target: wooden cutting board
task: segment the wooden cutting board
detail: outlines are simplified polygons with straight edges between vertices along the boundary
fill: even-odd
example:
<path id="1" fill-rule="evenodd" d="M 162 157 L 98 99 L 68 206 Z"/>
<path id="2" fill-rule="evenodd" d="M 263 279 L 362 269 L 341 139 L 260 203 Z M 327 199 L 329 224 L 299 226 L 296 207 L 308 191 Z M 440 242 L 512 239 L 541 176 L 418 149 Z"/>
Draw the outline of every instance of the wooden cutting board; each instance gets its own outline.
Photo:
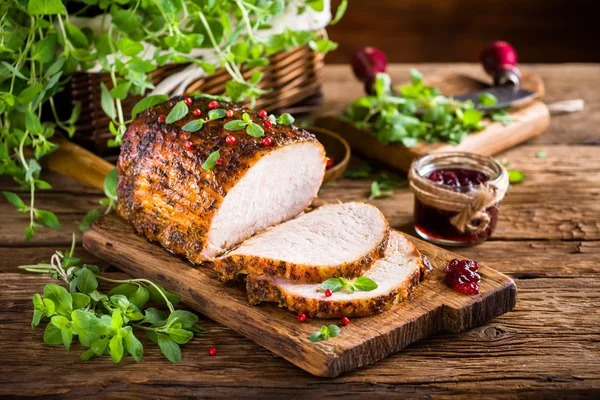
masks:
<path id="1" fill-rule="evenodd" d="M 133 276 L 148 278 L 179 295 L 187 306 L 234 330 L 312 374 L 324 377 L 334 377 L 359 367 L 373 363 L 401 349 L 415 341 L 442 331 L 459 332 L 479 325 L 512 309 L 516 301 L 516 286 L 509 277 L 483 265 L 479 271 L 482 277 L 480 296 L 467 296 L 453 291 L 444 284 L 442 270 L 449 260 L 460 256 L 414 238 L 409 238 L 430 260 L 434 268 L 430 278 L 418 286 L 411 299 L 382 314 L 365 318 L 353 318 L 351 324 L 342 328 L 340 335 L 327 341 L 312 343 L 307 338 L 323 324 L 340 323 L 336 320 L 309 319 L 304 323 L 297 322 L 296 315 L 273 304 L 249 305 L 242 288 L 220 283 L 208 268 L 195 266 L 181 258 L 170 253 L 161 246 L 135 234 L 132 226 L 115 214 L 111 214 L 93 224 L 83 235 L 83 245 L 86 250 L 118 267 Z"/>
<path id="2" fill-rule="evenodd" d="M 512 147 L 542 133 L 548 128 L 550 121 L 550 115 L 547 107 L 541 99 L 544 93 L 544 86 L 542 80 L 537 74 L 524 72 L 521 84 L 523 88 L 539 93 L 540 98 L 525 103 L 517 104 L 509 110 L 515 119 L 508 125 L 490 121 L 487 127 L 482 131 L 471 133 L 460 144 L 455 146 L 445 143 L 421 143 L 413 148 L 407 148 L 400 144 L 393 144 L 385 145 L 381 143 L 366 130 L 356 128 L 353 124 L 343 121 L 336 116 L 328 116 L 320 118 L 316 121 L 316 125 L 340 134 L 348 141 L 353 151 L 362 154 L 367 157 L 378 160 L 392 168 L 407 172 L 413 160 L 427 154 L 446 151 L 465 151 L 490 156 Z M 487 85 L 480 81 L 459 73 L 442 73 L 425 79 L 425 84 L 438 87 L 443 95 L 458 95 L 485 89 Z"/>

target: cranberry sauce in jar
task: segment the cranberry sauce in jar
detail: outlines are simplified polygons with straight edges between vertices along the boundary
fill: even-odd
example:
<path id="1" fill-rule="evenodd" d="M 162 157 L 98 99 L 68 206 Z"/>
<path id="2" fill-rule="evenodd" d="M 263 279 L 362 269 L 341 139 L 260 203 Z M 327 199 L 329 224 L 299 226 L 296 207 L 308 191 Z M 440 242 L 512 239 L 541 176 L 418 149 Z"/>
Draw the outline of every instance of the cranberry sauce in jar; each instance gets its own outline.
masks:
<path id="1" fill-rule="evenodd" d="M 436 196 L 440 202 L 444 203 L 446 199 L 442 190 L 466 194 L 479 190 L 480 186 L 488 182 L 493 183 L 500 178 L 504 169 L 493 159 L 470 153 L 463 153 L 453 152 L 447 153 L 432 154 L 421 158 L 414 163 L 412 173 L 431 182 L 434 189 L 438 190 Z M 498 203 L 494 202 L 483 208 L 482 212 L 485 219 L 473 218 L 463 230 L 457 228 L 454 218 L 459 214 L 458 210 L 451 211 L 422 202 L 423 197 L 415 193 L 414 214 L 414 224 L 416 232 L 425 239 L 437 244 L 455 246 L 461 246 L 477 244 L 487 239 L 494 232 L 498 217 Z"/>

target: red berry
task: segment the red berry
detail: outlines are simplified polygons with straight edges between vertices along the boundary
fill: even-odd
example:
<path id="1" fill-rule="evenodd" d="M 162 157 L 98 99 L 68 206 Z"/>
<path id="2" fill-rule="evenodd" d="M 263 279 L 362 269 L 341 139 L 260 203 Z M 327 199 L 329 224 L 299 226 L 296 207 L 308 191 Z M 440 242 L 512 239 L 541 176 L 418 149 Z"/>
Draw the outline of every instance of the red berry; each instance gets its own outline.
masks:
<path id="1" fill-rule="evenodd" d="M 326 167 L 326 168 L 330 169 L 329 168 L 333 167 L 334 163 L 333 159 L 329 158 L 327 158 Z"/>
<path id="2" fill-rule="evenodd" d="M 196 109 L 193 110 L 193 114 L 196 116 L 200 116 L 202 113 L 202 111 L 201 110 L 196 108 Z"/>
<path id="3" fill-rule="evenodd" d="M 272 140 L 270 138 L 266 137 L 264 138 L 263 138 L 262 142 L 264 146 L 270 146 L 272 142 Z"/>
<path id="4" fill-rule="evenodd" d="M 186 149 L 189 150 L 193 147 L 193 143 L 190 141 L 186 141 L 185 146 Z"/>
<path id="5" fill-rule="evenodd" d="M 160 115 L 159 115 L 157 119 L 159 121 L 157 122 L 164 123 L 166 120 L 166 116 L 162 114 Z"/>
<path id="6" fill-rule="evenodd" d="M 214 101 L 212 101 L 208 104 L 208 108 L 210 109 L 214 109 L 218 107 L 218 102 L 213 100 Z"/>
<path id="7" fill-rule="evenodd" d="M 259 113 L 259 117 L 265 119 L 263 118 L 267 118 L 267 112 L 264 110 L 260 110 Z"/>
<path id="8" fill-rule="evenodd" d="M 211 356 L 215 356 L 217 352 L 216 348 L 212 347 L 210 349 L 209 347 L 208 354 Z"/>
<path id="9" fill-rule="evenodd" d="M 333 292 L 332 293 L 331 289 L 327 289 L 324 294 L 325 294 L 326 297 L 328 297 L 332 296 Z"/>
<path id="10" fill-rule="evenodd" d="M 350 319 L 346 317 L 343 317 L 341 320 L 342 325 L 346 326 L 350 324 Z"/>
<path id="11" fill-rule="evenodd" d="M 222 165 L 223 164 L 223 160 L 222 158 L 218 158 L 216 161 L 217 166 L 218 165 Z"/>
<path id="12" fill-rule="evenodd" d="M 231 110 L 226 110 L 226 117 L 230 118 L 231 117 L 233 116 L 233 111 Z"/>
<path id="13" fill-rule="evenodd" d="M 265 123 L 265 127 L 269 128 L 272 127 L 273 123 L 272 125 L 272 121 L 268 120 L 266 120 Z"/>
<path id="14" fill-rule="evenodd" d="M 232 145 L 235 144 L 236 140 L 236 138 L 231 135 L 228 135 L 226 138 L 226 142 L 228 145 Z"/>
<path id="15" fill-rule="evenodd" d="M 186 105 L 189 105 L 187 106 L 191 105 L 193 100 L 191 99 L 193 98 L 187 97 L 184 101 Z"/>
<path id="16" fill-rule="evenodd" d="M 307 318 L 305 314 L 298 314 L 297 317 L 298 321 L 303 322 L 305 322 Z"/>

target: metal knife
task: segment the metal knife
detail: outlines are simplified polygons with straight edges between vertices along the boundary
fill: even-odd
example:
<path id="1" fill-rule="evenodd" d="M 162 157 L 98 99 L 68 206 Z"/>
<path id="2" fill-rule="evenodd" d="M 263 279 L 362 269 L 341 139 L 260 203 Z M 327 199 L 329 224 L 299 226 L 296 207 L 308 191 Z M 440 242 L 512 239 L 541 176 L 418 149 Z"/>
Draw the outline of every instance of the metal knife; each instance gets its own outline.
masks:
<path id="1" fill-rule="evenodd" d="M 481 53 L 481 62 L 485 70 L 494 80 L 494 85 L 487 89 L 453 97 L 458 100 L 463 101 L 471 100 L 477 109 L 485 111 L 500 109 L 514 105 L 516 103 L 528 102 L 538 97 L 539 93 L 527 90 L 520 87 L 521 74 L 517 66 L 517 54 L 515 50 L 509 43 L 502 41 L 497 41 L 488 45 Z M 499 100 L 494 105 L 488 106 L 479 103 L 479 97 L 486 92 L 493 95 Z"/>

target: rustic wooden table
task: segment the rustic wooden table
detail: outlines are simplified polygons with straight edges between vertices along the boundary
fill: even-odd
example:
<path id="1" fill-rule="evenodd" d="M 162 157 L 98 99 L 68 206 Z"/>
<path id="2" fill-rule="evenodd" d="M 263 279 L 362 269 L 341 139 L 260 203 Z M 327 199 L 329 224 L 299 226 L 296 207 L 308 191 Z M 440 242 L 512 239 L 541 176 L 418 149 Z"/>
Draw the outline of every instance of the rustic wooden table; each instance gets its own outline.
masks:
<path id="1" fill-rule="evenodd" d="M 27 219 L 4 200 L 0 201 L 0 396 L 20 395 L 128 397 L 169 397 L 173 396 L 242 397 L 292 396 L 296 398 L 350 395 L 355 397 L 394 396 L 398 397 L 472 395 L 515 397 L 592 397 L 600 395 L 600 130 L 600 65 L 528 65 L 545 79 L 548 102 L 578 98 L 585 99 L 585 111 L 553 117 L 549 131 L 532 141 L 499 155 L 528 176 L 524 182 L 514 186 L 503 203 L 496 235 L 483 245 L 459 251 L 466 256 L 483 262 L 515 278 L 519 295 L 514 311 L 473 330 L 458 335 L 440 335 L 420 341 L 378 363 L 332 379 L 315 378 L 227 328 L 201 317 L 200 323 L 210 330 L 183 347 L 183 361 L 175 366 L 164 359 L 156 346 L 146 346 L 143 362 L 137 364 L 130 358 L 116 366 L 106 357 L 89 362 L 79 361 L 80 348 L 76 345 L 70 354 L 61 347 L 43 344 L 42 329 L 31 330 L 32 296 L 53 280 L 18 271 L 17 266 L 47 260 L 54 250 L 66 248 L 86 212 L 96 205 L 101 193 L 62 176 L 45 173 L 55 190 L 37 193 L 37 205 L 57 212 L 63 226 L 60 231 L 44 229 L 29 243 L 22 238 Z M 363 91 L 346 66 L 329 66 L 325 72 L 326 103 L 322 109 L 330 113 L 340 109 Z M 411 233 L 412 194 L 403 188 L 391 197 L 374 201 L 395 228 Z M 366 200 L 370 180 L 340 180 L 321 196 L 326 200 Z M 425 75 L 447 68 L 479 75 L 475 65 L 418 65 Z M 409 66 L 392 66 L 391 73 L 397 81 L 406 80 Z M 77 255 L 107 268 L 107 273 L 120 274 L 77 247 Z M 0 190 L 17 190 L 16 185 L 4 177 L 0 179 Z M 208 347 L 217 347 L 218 356 L 207 356 Z M 539 151 L 547 152 L 547 158 L 535 158 Z"/>

